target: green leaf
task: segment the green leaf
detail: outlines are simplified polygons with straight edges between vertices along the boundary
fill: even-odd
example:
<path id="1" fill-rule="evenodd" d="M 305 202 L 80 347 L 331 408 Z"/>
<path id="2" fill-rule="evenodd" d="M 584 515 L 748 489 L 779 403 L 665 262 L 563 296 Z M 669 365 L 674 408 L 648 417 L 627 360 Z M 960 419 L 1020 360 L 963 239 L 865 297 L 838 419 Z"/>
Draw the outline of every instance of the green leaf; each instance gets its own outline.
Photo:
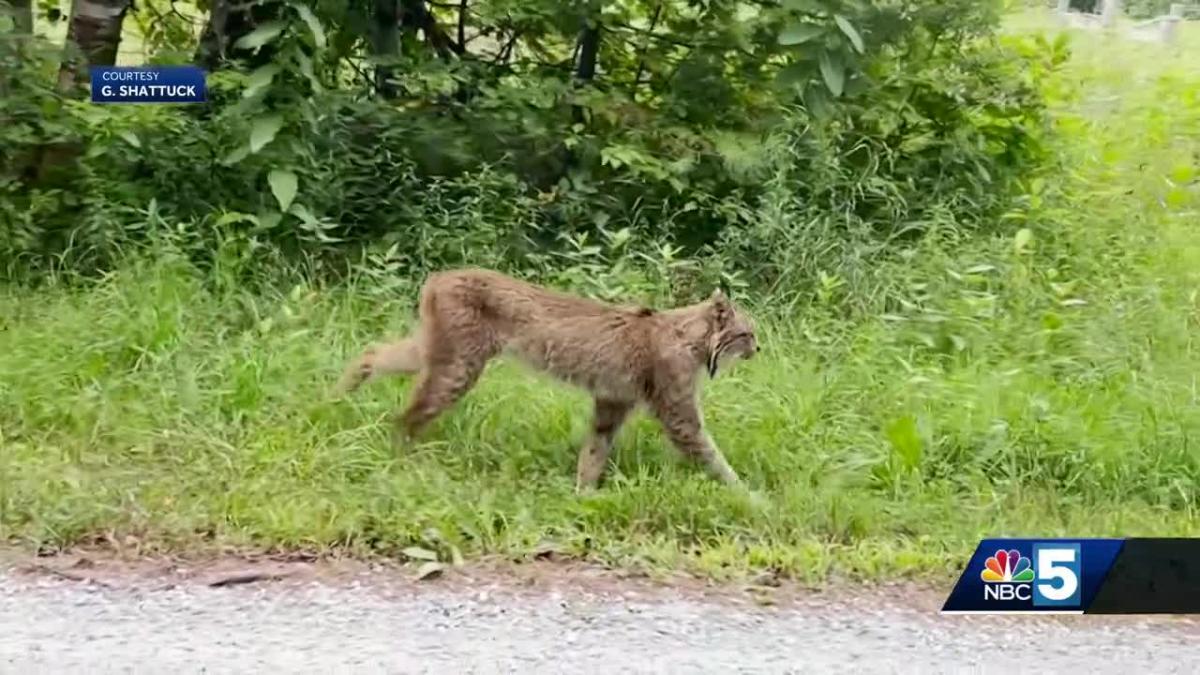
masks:
<path id="1" fill-rule="evenodd" d="M 803 94 L 803 100 L 806 107 L 815 118 L 822 119 L 827 118 L 831 112 L 828 96 L 822 88 L 818 84 L 814 83 L 806 88 Z"/>
<path id="2" fill-rule="evenodd" d="M 783 8 L 792 11 L 796 11 L 813 13 L 821 11 L 823 8 L 818 0 L 784 0 L 782 4 Z"/>
<path id="3" fill-rule="evenodd" d="M 1181 187 L 1172 187 L 1167 192 L 1164 199 L 1166 206 L 1172 209 L 1176 209 L 1185 206 L 1190 200 L 1189 190 Z"/>
<path id="4" fill-rule="evenodd" d="M 326 45 L 326 36 L 320 22 L 310 8 L 306 5 L 296 3 L 295 7 L 301 18 L 307 25 L 313 35 L 314 41 L 317 48 L 324 48 Z"/>
<path id="5" fill-rule="evenodd" d="M 419 560 L 436 561 L 438 558 L 437 554 L 433 551 L 420 547 L 412 546 L 404 549 L 402 552 L 407 558 L 414 560 Z"/>
<path id="6" fill-rule="evenodd" d="M 266 231 L 274 229 L 281 222 L 283 214 L 276 212 L 259 213 L 258 231 Z"/>
<path id="7" fill-rule="evenodd" d="M 249 142 L 249 152 L 256 153 L 263 147 L 273 140 L 282 126 L 283 122 L 282 117 L 278 115 L 267 115 L 256 119 L 253 123 L 251 130 Z"/>
<path id="8" fill-rule="evenodd" d="M 864 93 L 872 86 L 865 75 L 861 74 L 847 78 L 844 88 L 844 95 L 849 96 L 855 96 Z"/>
<path id="9" fill-rule="evenodd" d="M 313 65 L 311 59 L 301 51 L 296 51 L 296 60 L 299 66 L 300 71 L 309 81 L 315 92 L 319 93 L 323 91 L 323 86 L 314 73 Z"/>
<path id="10" fill-rule="evenodd" d="M 414 578 L 418 581 L 435 578 L 441 575 L 447 567 L 444 563 L 436 562 L 427 562 L 420 566 Z"/>
<path id="11" fill-rule="evenodd" d="M 225 212 L 214 222 L 217 227 L 239 222 L 248 222 L 255 225 L 259 224 L 259 219 L 255 215 L 246 213 L 236 212 Z"/>
<path id="12" fill-rule="evenodd" d="M 239 39 L 234 45 L 235 48 L 248 50 L 259 48 L 272 41 L 282 33 L 287 24 L 282 21 L 275 20 L 264 23 L 248 34 Z"/>
<path id="13" fill-rule="evenodd" d="M 136 134 L 127 130 L 117 132 L 118 137 L 119 136 L 132 146 L 136 148 L 141 148 L 141 143 Z"/>
<path id="14" fill-rule="evenodd" d="M 809 78 L 811 71 L 811 63 L 790 63 L 777 73 L 777 79 L 779 83 L 785 86 L 802 84 Z"/>
<path id="15" fill-rule="evenodd" d="M 268 173 L 268 181 L 272 192 L 280 206 L 280 211 L 286 212 L 291 205 L 296 195 L 298 183 L 296 174 L 288 170 L 274 169 Z"/>
<path id="16" fill-rule="evenodd" d="M 1019 254 L 1024 253 L 1033 240 L 1033 233 L 1031 229 L 1027 228 L 1021 228 L 1016 234 L 1014 240 L 1014 249 Z"/>
<path id="17" fill-rule="evenodd" d="M 930 131 L 905 138 L 900 144 L 900 150 L 905 153 L 914 154 L 919 152 L 935 144 L 937 139 L 935 133 Z"/>
<path id="18" fill-rule="evenodd" d="M 305 206 L 299 203 L 295 203 L 290 207 L 289 212 L 301 219 L 306 224 L 311 225 L 320 226 L 320 222 L 315 217 Z"/>
<path id="19" fill-rule="evenodd" d="M 1069 47 L 1070 41 L 1070 32 L 1064 31 L 1058 34 L 1052 44 L 1052 48 L 1054 52 L 1063 52 Z"/>
<path id="20" fill-rule="evenodd" d="M 243 98 L 250 98 L 269 85 L 273 80 L 276 74 L 281 70 L 279 66 L 275 64 L 267 64 L 255 70 L 247 79 L 247 87 L 243 92 Z"/>
<path id="21" fill-rule="evenodd" d="M 249 153 L 249 146 L 240 146 L 225 156 L 219 163 L 225 166 L 230 166 L 243 160 Z"/>
<path id="22" fill-rule="evenodd" d="M 838 26 L 851 42 L 858 53 L 864 53 L 864 44 L 861 36 L 855 27 L 843 16 L 839 14 L 834 14 L 834 20 Z"/>
<path id="23" fill-rule="evenodd" d="M 1195 180 L 1197 173 L 1196 167 L 1189 164 L 1177 164 L 1171 171 L 1169 175 L 1170 180 L 1177 185 L 1187 184 Z"/>
<path id="24" fill-rule="evenodd" d="M 840 97 L 844 89 L 845 77 L 845 68 L 841 61 L 840 56 L 834 52 L 824 51 L 819 58 L 819 68 L 825 83 L 831 93 L 836 97 Z"/>
<path id="25" fill-rule="evenodd" d="M 906 415 L 893 421 L 885 431 L 892 448 L 892 455 L 904 469 L 914 470 L 920 467 L 923 454 L 923 443 L 917 428 L 916 421 L 911 415 Z"/>
<path id="26" fill-rule="evenodd" d="M 790 25 L 783 30 L 778 37 L 778 41 L 780 45 L 788 46 L 801 44 L 819 36 L 825 32 L 825 27 L 816 24 L 796 22 Z"/>

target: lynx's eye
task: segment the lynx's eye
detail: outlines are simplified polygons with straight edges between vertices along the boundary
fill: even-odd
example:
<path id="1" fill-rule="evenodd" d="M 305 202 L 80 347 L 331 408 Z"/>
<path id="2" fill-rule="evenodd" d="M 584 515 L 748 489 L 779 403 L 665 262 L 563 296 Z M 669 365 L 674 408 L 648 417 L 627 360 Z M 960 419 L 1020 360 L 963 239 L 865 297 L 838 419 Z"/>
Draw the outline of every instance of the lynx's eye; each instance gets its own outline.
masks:
<path id="1" fill-rule="evenodd" d="M 752 333 L 746 332 L 739 332 L 734 336 L 733 341 L 741 353 L 748 354 L 752 354 L 757 351 L 755 338 Z"/>

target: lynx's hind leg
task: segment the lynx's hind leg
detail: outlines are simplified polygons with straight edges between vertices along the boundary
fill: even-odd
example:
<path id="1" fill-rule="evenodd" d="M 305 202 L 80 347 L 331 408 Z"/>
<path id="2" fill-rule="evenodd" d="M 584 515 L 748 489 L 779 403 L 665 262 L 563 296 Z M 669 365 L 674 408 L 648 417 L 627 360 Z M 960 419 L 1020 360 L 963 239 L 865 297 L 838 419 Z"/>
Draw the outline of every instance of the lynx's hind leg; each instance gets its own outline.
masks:
<path id="1" fill-rule="evenodd" d="M 486 364 L 486 360 L 477 360 L 473 359 L 450 364 L 431 365 L 423 374 L 413 393 L 411 401 L 399 420 L 405 434 L 410 440 L 417 437 L 427 424 L 455 403 L 476 383 Z"/>
<path id="2" fill-rule="evenodd" d="M 370 345 L 363 353 L 349 364 L 336 386 L 336 392 L 349 393 L 356 390 L 369 379 L 385 375 L 418 373 L 422 365 L 422 351 L 419 340 L 415 338 L 407 338 L 394 342 Z"/>
<path id="3" fill-rule="evenodd" d="M 432 322 L 426 327 L 430 332 L 425 339 L 426 351 L 423 361 L 424 369 L 407 408 L 398 421 L 409 440 L 415 438 L 430 421 L 457 402 L 477 381 L 488 361 L 499 353 L 500 345 L 495 336 L 479 318 L 475 312 L 468 312 L 439 316 L 437 322 Z"/>
<path id="4" fill-rule="evenodd" d="M 626 401 L 601 399 L 597 398 L 594 402 L 594 410 L 591 434 L 578 454 L 576 490 L 581 492 L 595 488 L 605 470 L 615 436 L 635 405 Z"/>

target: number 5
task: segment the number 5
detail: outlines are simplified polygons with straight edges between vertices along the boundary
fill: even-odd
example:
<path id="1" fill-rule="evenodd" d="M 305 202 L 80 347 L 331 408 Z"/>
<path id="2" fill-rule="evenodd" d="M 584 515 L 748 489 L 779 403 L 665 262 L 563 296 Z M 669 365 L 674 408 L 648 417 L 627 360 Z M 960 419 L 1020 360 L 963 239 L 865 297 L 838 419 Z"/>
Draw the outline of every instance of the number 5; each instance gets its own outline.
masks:
<path id="1" fill-rule="evenodd" d="M 1078 604 L 1079 581 L 1078 572 L 1080 565 L 1080 548 L 1076 546 L 1056 546 L 1036 547 L 1034 552 L 1037 579 L 1036 594 L 1045 602 L 1036 604 Z"/>

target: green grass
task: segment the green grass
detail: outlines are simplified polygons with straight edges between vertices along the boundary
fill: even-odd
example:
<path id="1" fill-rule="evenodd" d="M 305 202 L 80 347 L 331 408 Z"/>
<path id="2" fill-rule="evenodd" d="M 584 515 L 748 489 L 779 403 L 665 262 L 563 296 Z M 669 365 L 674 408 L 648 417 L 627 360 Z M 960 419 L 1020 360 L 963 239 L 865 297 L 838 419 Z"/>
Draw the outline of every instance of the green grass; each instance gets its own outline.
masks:
<path id="1" fill-rule="evenodd" d="M 147 548 L 191 549 L 229 545 L 395 553 L 437 535 L 469 554 L 524 555 L 547 540 L 570 554 L 619 565 L 687 568 L 720 578 L 770 566 L 813 583 L 837 576 L 942 578 L 959 567 L 980 536 L 1198 535 L 1200 467 L 1196 332 L 1200 241 L 1196 179 L 1200 153 L 1200 41 L 1191 29 L 1177 47 L 1124 43 L 1120 60 L 1100 35 L 1077 35 L 1075 59 L 1055 83 L 1056 113 L 1070 172 L 1035 188 L 1010 218 L 1034 234 L 1023 248 L 1011 236 L 949 245 L 926 241 L 877 271 L 901 292 L 872 315 L 846 319 L 837 293 L 785 312 L 768 297 L 752 305 L 762 324 L 764 354 L 707 385 L 703 401 L 712 434 L 732 463 L 766 500 L 754 505 L 676 458 L 652 421 L 640 416 L 619 435 L 611 479 L 598 494 L 578 498 L 573 491 L 574 450 L 585 434 L 589 404 L 584 395 L 508 364 L 496 364 L 462 403 L 433 427 L 426 443 L 399 455 L 387 447 L 387 417 L 405 398 L 405 381 L 380 382 L 343 401 L 327 395 L 347 357 L 385 331 L 403 331 L 414 287 L 390 288 L 365 273 L 357 283 L 327 288 L 295 275 L 279 293 L 243 291 L 217 273 L 203 274 L 166 253 L 139 256 L 103 282 L 84 288 L 51 280 L 43 289 L 0 288 L 0 536 L 33 548 L 133 535 Z"/>

